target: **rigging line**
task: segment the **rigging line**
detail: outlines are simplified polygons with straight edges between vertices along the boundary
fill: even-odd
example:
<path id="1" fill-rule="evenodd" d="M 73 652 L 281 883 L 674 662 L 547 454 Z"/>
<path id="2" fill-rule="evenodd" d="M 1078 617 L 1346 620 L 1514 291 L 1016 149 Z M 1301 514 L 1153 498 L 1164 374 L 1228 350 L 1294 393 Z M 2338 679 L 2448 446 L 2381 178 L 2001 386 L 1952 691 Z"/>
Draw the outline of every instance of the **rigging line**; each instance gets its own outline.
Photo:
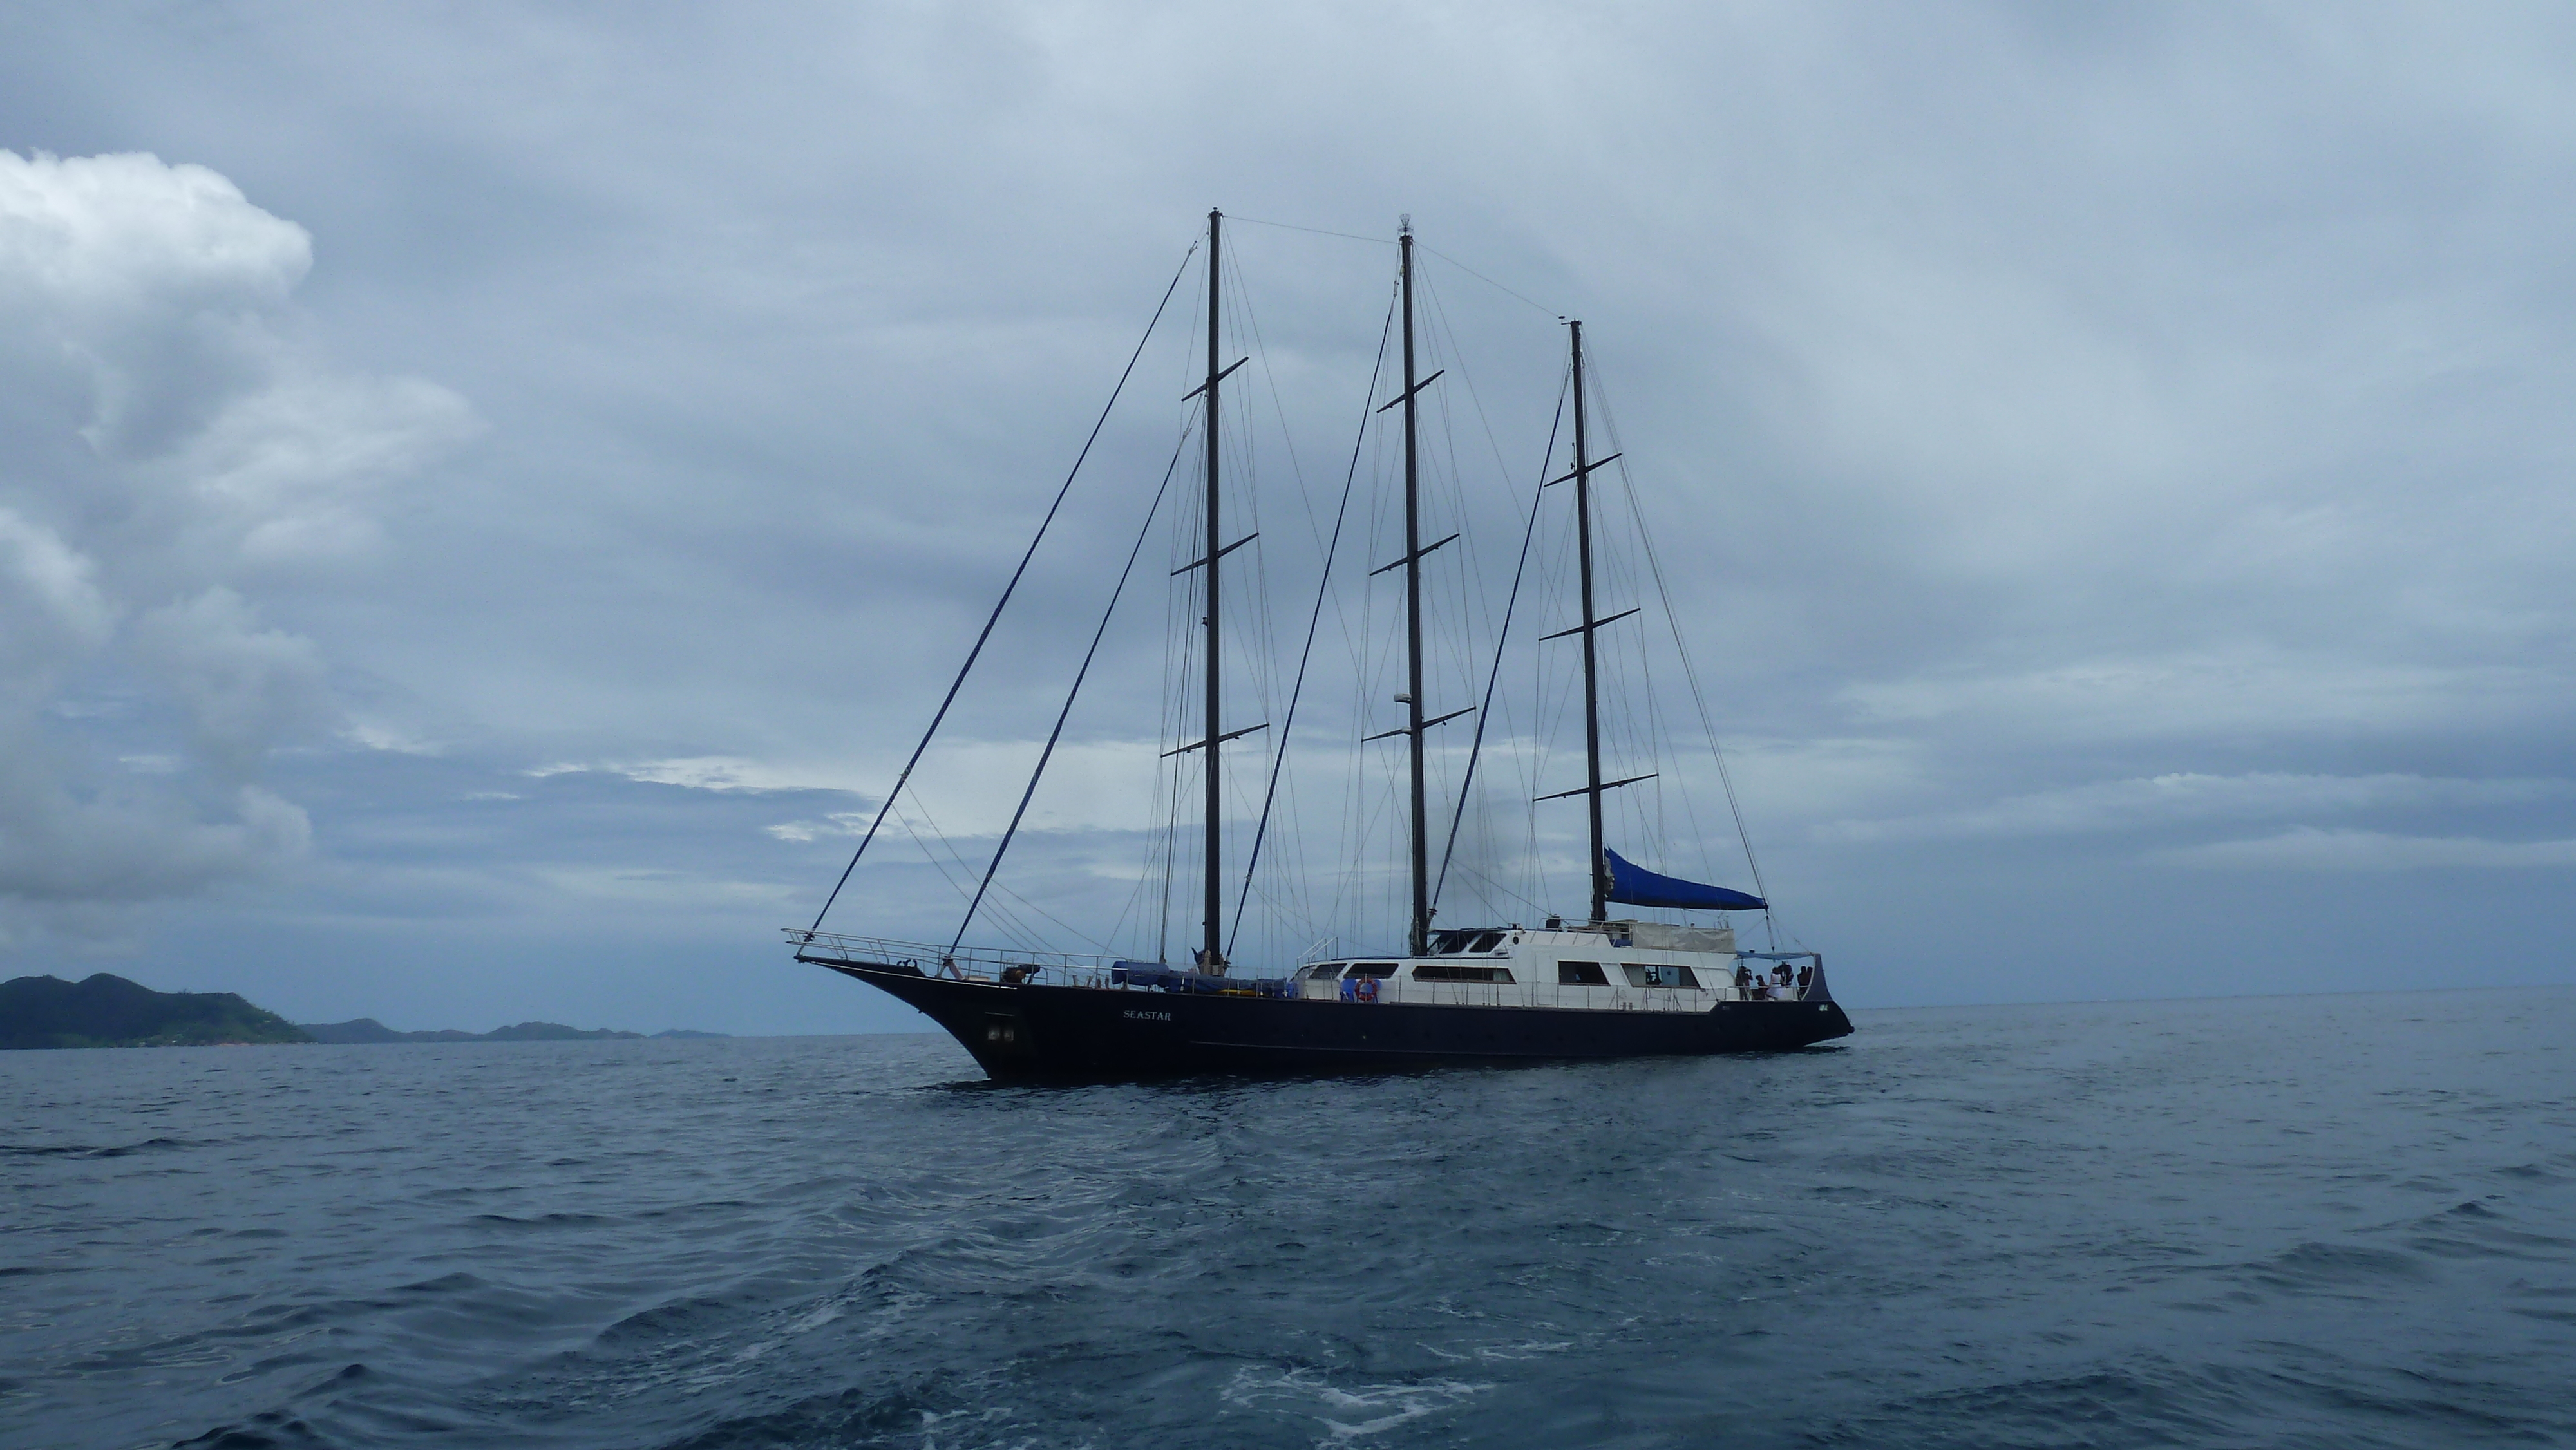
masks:
<path id="1" fill-rule="evenodd" d="M 1154 313 L 1067 476 L 928 727 L 872 823 L 809 930 L 818 930 L 882 823 L 896 796 L 900 794 L 950 709 L 1089 454 L 1198 248 L 1194 240 Z"/>
<path id="2" fill-rule="evenodd" d="M 1495 657 L 1478 716 L 1470 755 L 1459 786 L 1453 818 L 1444 848 L 1440 873 L 1432 893 L 1434 913 L 1448 873 L 1458 833 L 1470 795 L 1504 651 L 1546 486 L 1542 483 L 1532 494 L 1533 501 L 1515 574 L 1496 641 Z M 1566 388 L 1561 386 L 1557 412 L 1542 459 L 1541 480 L 1552 463 L 1554 446 L 1563 417 Z"/>
<path id="3" fill-rule="evenodd" d="M 1261 815 L 1248 855 L 1234 922 L 1227 946 L 1230 955 L 1240 931 L 1242 915 L 1275 801 L 1280 771 L 1287 758 L 1289 733 L 1292 729 L 1337 550 L 1356 476 L 1356 468 L 1368 431 L 1370 416 L 1365 410 L 1355 439 L 1332 535 L 1327 550 L 1298 671 L 1274 751 L 1272 768 Z M 1367 409 L 1375 400 L 1375 390 L 1380 380 L 1395 313 L 1395 304 L 1391 298 L 1363 407 Z"/>
<path id="4" fill-rule="evenodd" d="M 962 898 L 970 895 L 959 880 L 949 875 L 947 868 L 914 826 L 908 814 L 899 812 L 896 816 L 898 823 L 914 840 L 920 846 L 925 859 Z M 935 826 L 933 833 L 937 834 Z"/>
<path id="5" fill-rule="evenodd" d="M 1497 475 L 1508 476 L 1509 468 L 1465 361 L 1465 352 L 1446 313 L 1445 304 L 1434 283 L 1427 278 L 1422 280 L 1422 289 L 1429 300 L 1437 334 L 1446 336 L 1457 361 L 1452 364 L 1461 374 L 1460 382 L 1473 408 L 1497 467 Z M 1463 476 L 1454 442 L 1454 424 L 1445 392 L 1438 401 L 1444 434 L 1450 435 L 1451 492 L 1463 522 L 1468 516 L 1463 487 Z M 1477 573 L 1476 583 L 1482 583 L 1471 552 L 1465 569 L 1452 578 L 1461 592 L 1460 616 L 1473 622 L 1465 606 L 1468 573 Z M 1473 601 L 1489 610 L 1489 595 L 1479 588 Z M 1465 681 L 1472 688 L 1472 674 Z"/>
<path id="6" fill-rule="evenodd" d="M 961 899 L 969 899 L 971 894 L 963 883 L 963 877 L 974 875 L 974 869 L 931 815 L 917 789 L 909 789 L 907 793 L 912 801 L 911 810 L 897 812 L 896 819 L 921 847 Z M 1039 934 L 1030 930 L 1013 914 L 1000 912 L 997 907 L 998 920 L 1004 931 L 1033 949 L 1045 939 Z M 955 862 L 961 874 L 952 878 L 914 826 L 915 816 L 928 829 L 949 860 Z M 1032 905 L 1005 887 L 1005 893 L 1024 906 Z M 1040 910 L 1039 914 L 1054 922 L 1055 918 Z"/>
<path id="7" fill-rule="evenodd" d="M 1370 243 L 1376 245 L 1396 245 L 1385 238 L 1346 233 L 1293 224 L 1249 218 L 1228 213 L 1225 220 L 1241 224 L 1258 225 Z"/>
<path id="8" fill-rule="evenodd" d="M 1186 444 L 1186 433 L 1181 445 L 1177 446 L 1098 626 L 1030 780 L 949 948 L 953 953 L 970 925 L 1006 854 L 1048 764 L 1136 562 L 1148 537 Z"/>
<path id="9" fill-rule="evenodd" d="M 1090 945 L 1106 949 L 1103 943 L 1069 924 L 1005 884 L 996 884 L 995 889 L 1000 895 L 1072 936 Z M 917 814 L 965 875 L 973 875 L 973 868 L 931 815 L 917 788 L 907 791 L 913 803 L 911 814 Z M 1014 916 L 1012 926 L 1032 947 L 1044 942 L 1044 936 L 1017 922 Z M 969 895 L 961 883 L 955 887 L 961 897 Z"/>
<path id="10" fill-rule="evenodd" d="M 960 875 L 951 875 L 940 857 L 922 837 L 911 812 L 898 810 L 893 818 L 922 850 L 925 858 L 960 899 L 968 899 L 970 895 Z M 973 875 L 973 868 L 955 849 L 954 845 L 928 816 L 916 791 L 913 795 L 914 810 L 920 812 L 922 823 L 929 827 L 931 835 L 955 862 L 964 875 Z M 1004 914 L 1000 919 L 1003 932 L 1026 944 L 1033 944 L 1042 939 L 1027 930 L 1013 917 Z"/>
<path id="11" fill-rule="evenodd" d="M 1153 961 L 1168 962 L 1173 883 L 1175 878 L 1178 831 L 1178 818 L 1183 782 L 1183 771 L 1176 765 L 1171 774 L 1170 808 L 1165 814 L 1163 837 L 1162 886 Z"/>
<path id="12" fill-rule="evenodd" d="M 1458 267 L 1469 275 L 1550 316 L 1562 320 L 1563 314 L 1531 299 L 1519 292 L 1475 270 L 1457 259 L 1424 244 L 1417 242 L 1422 249 Z"/>
<path id="13" fill-rule="evenodd" d="M 1757 892 L 1766 902 L 1770 899 L 1744 821 L 1729 769 L 1713 723 L 1694 664 L 1680 630 L 1650 531 L 1645 527 L 1641 507 L 1625 463 L 1620 464 L 1620 473 L 1650 572 L 1665 612 L 1694 702 L 1709 743 Z M 1618 442 L 1615 424 L 1611 425 L 1614 444 Z M 1766 906 L 1766 920 L 1773 915 Z"/>
<path id="14" fill-rule="evenodd" d="M 1496 464 L 1498 473 L 1508 473 L 1508 465 L 1503 457 L 1489 416 L 1483 408 L 1480 393 L 1474 388 L 1465 358 L 1466 353 L 1445 310 L 1445 303 L 1434 282 L 1424 279 L 1421 284 L 1435 317 L 1438 331 L 1446 336 L 1457 359 L 1452 365 L 1461 373 L 1460 382 L 1467 393 Z M 1453 440 L 1452 465 L 1456 466 Z"/>
<path id="15" fill-rule="evenodd" d="M 1262 364 L 1262 377 L 1271 395 L 1282 441 L 1296 486 L 1296 495 L 1312 536 L 1322 543 L 1311 490 L 1307 487 L 1278 386 L 1276 372 L 1267 358 L 1266 340 L 1259 325 L 1248 274 L 1238 265 L 1235 282 L 1243 316 Z M 1245 895 L 1241 895 L 1227 949 L 1231 954 L 1239 937 L 1248 891 L 1288 758 L 1289 730 L 1300 695 L 1294 688 L 1287 704 L 1288 724 L 1267 742 L 1271 755 L 1270 777 L 1265 790 L 1261 824 L 1246 862 Z M 1264 665 L 1278 657 L 1269 646 L 1276 636 L 1271 593 L 1267 586 L 1267 556 L 1265 548 L 1254 551 L 1253 567 L 1258 583 L 1255 595 Z M 1302 856 L 1291 856 L 1272 868 L 1279 880 L 1277 896 L 1294 892 L 1302 904 L 1310 891 Z M 1272 697 L 1276 686 L 1275 669 L 1265 667 L 1256 672 L 1265 719 L 1274 713 Z M 1309 657 L 1323 602 L 1319 596 L 1305 649 Z M 1344 509 L 1355 472 L 1360 441 L 1355 438 L 1354 458 L 1345 482 Z M 1292 830 L 1298 825 L 1293 781 L 1288 810 Z M 1260 495 L 1257 491 L 1247 500 L 1257 522 Z M 1330 562 L 1328 555 L 1324 577 L 1329 578 Z"/>
<path id="16" fill-rule="evenodd" d="M 1478 870 L 1471 866 L 1461 866 L 1461 874 L 1481 881 L 1498 894 L 1509 897 L 1523 905 L 1543 912 L 1547 909 L 1543 904 L 1511 888 L 1489 874 Z"/>

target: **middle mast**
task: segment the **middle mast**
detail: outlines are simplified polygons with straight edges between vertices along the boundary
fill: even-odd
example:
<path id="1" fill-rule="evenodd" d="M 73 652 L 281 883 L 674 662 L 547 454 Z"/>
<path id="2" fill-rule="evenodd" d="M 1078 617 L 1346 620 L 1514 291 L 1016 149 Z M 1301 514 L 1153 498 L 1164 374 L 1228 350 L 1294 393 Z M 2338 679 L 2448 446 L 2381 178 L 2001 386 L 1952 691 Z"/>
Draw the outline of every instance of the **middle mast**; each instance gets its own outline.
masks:
<path id="1" fill-rule="evenodd" d="M 1403 407 L 1407 648 L 1407 724 L 1409 762 L 1411 901 L 1408 950 L 1415 957 L 1428 955 L 1431 906 L 1428 887 L 1423 654 L 1421 590 L 1421 549 L 1418 482 L 1416 350 L 1413 293 L 1413 237 L 1407 217 L 1400 229 L 1403 380 Z"/>
<path id="2" fill-rule="evenodd" d="M 1433 907 L 1428 866 L 1428 826 L 1426 792 L 1426 730 L 1472 712 L 1466 708 L 1426 719 L 1421 569 L 1423 557 L 1459 537 L 1455 532 L 1426 546 L 1422 540 L 1419 488 L 1418 395 L 1445 370 L 1417 378 L 1416 330 L 1413 294 L 1414 240 L 1408 216 L 1401 221 L 1399 237 L 1403 388 L 1397 400 L 1382 406 L 1380 411 L 1401 405 L 1403 421 L 1405 552 L 1401 560 L 1406 580 L 1407 689 L 1396 698 L 1408 709 L 1402 733 L 1408 736 L 1411 902 L 1407 947 L 1412 956 L 1428 955 Z"/>

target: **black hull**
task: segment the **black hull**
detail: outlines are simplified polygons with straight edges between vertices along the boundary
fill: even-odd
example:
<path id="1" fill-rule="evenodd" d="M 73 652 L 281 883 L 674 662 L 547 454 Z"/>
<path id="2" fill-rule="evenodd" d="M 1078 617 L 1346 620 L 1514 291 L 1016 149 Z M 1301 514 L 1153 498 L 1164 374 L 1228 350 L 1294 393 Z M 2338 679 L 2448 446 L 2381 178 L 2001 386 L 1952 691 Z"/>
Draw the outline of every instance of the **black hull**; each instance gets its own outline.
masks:
<path id="1" fill-rule="evenodd" d="M 924 976 L 912 969 L 803 957 L 890 993 L 939 1022 L 996 1081 L 1100 1082 L 1214 1073 L 1284 1074 L 1383 1071 L 1435 1066 L 1791 1050 L 1846 1035 L 1854 1029 L 1838 1003 L 1825 1000 L 1723 1002 L 1708 1011 L 1615 1011 L 1322 1001 L 1266 997 L 1005 984 Z"/>

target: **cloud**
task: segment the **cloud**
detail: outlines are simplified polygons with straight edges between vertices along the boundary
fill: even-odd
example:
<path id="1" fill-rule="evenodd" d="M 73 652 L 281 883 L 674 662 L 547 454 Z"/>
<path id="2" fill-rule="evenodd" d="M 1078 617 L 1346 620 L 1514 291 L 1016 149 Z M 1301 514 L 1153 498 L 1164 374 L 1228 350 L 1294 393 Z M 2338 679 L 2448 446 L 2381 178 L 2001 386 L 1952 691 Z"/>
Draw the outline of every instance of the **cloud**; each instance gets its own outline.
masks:
<path id="1" fill-rule="evenodd" d="M 47 743 L 20 729 L 0 731 L 0 891 L 0 898 L 27 907 L 131 903 L 191 893 L 219 880 L 304 853 L 311 840 L 305 810 L 256 785 L 246 785 L 202 803 L 179 791 L 146 787 L 140 777 L 86 780 L 50 753 Z"/>
<path id="2" fill-rule="evenodd" d="M 137 153 L 68 159 L 0 153 L 0 916 L 86 931 L 103 905 L 183 895 L 305 853 L 312 833 L 305 811 L 260 782 L 270 753 L 329 724 L 328 665 L 316 641 L 266 622 L 252 591 L 280 567 L 346 564 L 373 547 L 376 496 L 472 430 L 472 413 L 454 393 L 418 379 L 376 379 L 336 368 L 305 340 L 290 298 L 313 264 L 305 230 L 260 209 L 217 172 Z"/>
<path id="3" fill-rule="evenodd" d="M 2360 660 L 2260 645 L 2091 659 L 2004 672 L 1957 671 L 1861 682 L 1845 687 L 1840 696 L 1866 721 L 1917 726 L 1960 725 L 2009 738 L 2104 741 L 2201 738 L 2236 732 L 2328 734 L 2364 721 L 2372 731 L 2451 726 L 2466 721 L 2539 720 L 2564 706 L 2569 690 L 2564 671 L 2536 664 L 2418 663 Z"/>
<path id="4" fill-rule="evenodd" d="M 842 787 L 822 784 L 837 773 L 821 772 L 732 756 L 703 756 L 592 764 L 558 763 L 529 769 L 526 774 L 538 778 L 570 773 L 595 772 L 617 775 L 641 783 L 672 785 L 695 790 L 758 792 Z"/>
<path id="5" fill-rule="evenodd" d="M 798 899 L 798 889 L 775 882 L 731 880 L 688 871 L 642 866 L 624 868 L 554 865 L 534 868 L 533 873 L 549 891 L 586 902 L 614 902 L 628 907 L 681 912 L 710 905 L 779 907 Z"/>
<path id="6" fill-rule="evenodd" d="M 351 717 L 345 720 L 342 737 L 365 750 L 403 755 L 436 756 L 443 753 L 445 747 L 438 742 L 424 738 L 408 730 L 381 720 Z"/>
<path id="7" fill-rule="evenodd" d="M 2151 859 L 2174 865 L 2216 869 L 2272 869 L 2323 872 L 2370 872 L 2434 869 L 2523 869 L 2576 867 L 2576 839 L 2502 841 L 2471 837 L 2416 837 L 2361 830 L 2329 830 L 2300 826 L 2272 837 L 2216 843 L 2153 853 Z"/>
<path id="8" fill-rule="evenodd" d="M 147 612 L 135 622 L 136 654 L 187 709 L 199 759 L 237 778 L 252 775 L 271 744 L 308 731 L 324 714 L 322 665 L 312 641 L 258 626 L 255 613 L 234 591 L 219 585 L 192 599 Z"/>
<path id="9" fill-rule="evenodd" d="M 2557 779 L 2453 779 L 2404 774 L 2346 776 L 2276 773 L 2220 775 L 2187 772 L 2109 781 L 2014 796 L 1969 809 L 1877 820 L 1846 820 L 1820 826 L 1813 835 L 1825 842 L 1859 843 L 2054 836 L 2146 829 L 2211 819 L 2252 819 L 2404 807 L 2462 807 L 2576 799 L 2576 782 Z"/>
<path id="10" fill-rule="evenodd" d="M 8 626 L 0 631 L 0 686 L 9 689 L 12 703 L 23 709 L 53 684 L 64 661 L 103 647 L 114 630 L 116 611 L 96 585 L 93 562 L 67 545 L 54 531 L 0 506 L 0 618 Z"/>
<path id="11" fill-rule="evenodd" d="M 772 837 L 781 841 L 800 844 L 810 843 L 828 837 L 863 837 L 873 816 L 856 812 L 832 813 L 820 821 L 808 819 L 772 824 L 762 828 Z"/>
<path id="12" fill-rule="evenodd" d="M 13 373 L 39 372 L 35 396 L 74 407 L 76 435 L 103 456 L 128 461 L 162 456 L 201 434 L 229 402 L 258 386 L 280 347 L 267 321 L 311 266 L 310 239 L 302 229 L 252 207 L 229 181 L 202 166 L 169 166 L 140 153 L 72 159 L 0 153 L 0 311 L 11 323 L 7 357 Z"/>
<path id="13" fill-rule="evenodd" d="M 1023 826 L 1035 830 L 1142 830 L 1155 826 L 1157 743 L 1139 740 L 1060 742 Z M 581 771 L 614 774 L 633 781 L 715 792 L 835 791 L 876 800 L 894 779 L 898 765 L 865 760 L 787 761 L 735 756 L 692 756 L 621 762 L 556 762 L 524 772 L 538 778 Z M 938 803 L 938 828 L 953 838 L 995 836 L 1007 826 L 1044 742 L 968 739 L 938 742 L 923 759 L 906 790 L 915 815 L 922 800 Z M 834 828 L 804 821 L 791 826 L 814 835 L 780 838 L 804 840 L 835 833 Z"/>

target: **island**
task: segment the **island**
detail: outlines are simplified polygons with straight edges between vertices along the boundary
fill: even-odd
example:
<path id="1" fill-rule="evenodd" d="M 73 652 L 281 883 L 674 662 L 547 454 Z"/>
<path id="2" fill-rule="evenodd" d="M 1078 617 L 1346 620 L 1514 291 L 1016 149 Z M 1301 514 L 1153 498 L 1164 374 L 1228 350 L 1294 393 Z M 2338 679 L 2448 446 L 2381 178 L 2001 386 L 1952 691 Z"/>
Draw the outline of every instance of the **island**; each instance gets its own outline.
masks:
<path id="1" fill-rule="evenodd" d="M 557 1023 L 534 1021 L 502 1027 L 487 1033 L 473 1033 L 452 1029 L 407 1032 L 392 1029 L 373 1018 L 360 1018 L 340 1023 L 298 1025 L 312 1040 L 327 1044 L 381 1044 L 415 1042 L 473 1042 L 611 1040 L 646 1040 L 647 1034 L 607 1029 L 584 1030 Z M 727 1034 L 674 1030 L 650 1035 L 654 1039 L 717 1038 Z"/>
<path id="2" fill-rule="evenodd" d="M 584 1030 L 557 1023 L 530 1021 L 479 1034 L 452 1029 L 403 1033 L 369 1017 L 329 1024 L 295 1024 L 232 993 L 161 992 L 109 973 L 98 973 L 76 983 L 49 976 L 28 976 L 0 983 L 0 1050 L 73 1048 L 277 1044 L 357 1044 L 645 1040 L 645 1034 L 607 1029 Z M 651 1035 L 657 1039 L 715 1039 L 727 1034 L 677 1029 Z"/>
<path id="3" fill-rule="evenodd" d="M 292 1023 L 231 993 L 159 992 L 112 974 L 98 973 L 74 984 L 51 976 L 20 977 L 0 984 L 0 1049 L 308 1043 L 314 1039 Z"/>

